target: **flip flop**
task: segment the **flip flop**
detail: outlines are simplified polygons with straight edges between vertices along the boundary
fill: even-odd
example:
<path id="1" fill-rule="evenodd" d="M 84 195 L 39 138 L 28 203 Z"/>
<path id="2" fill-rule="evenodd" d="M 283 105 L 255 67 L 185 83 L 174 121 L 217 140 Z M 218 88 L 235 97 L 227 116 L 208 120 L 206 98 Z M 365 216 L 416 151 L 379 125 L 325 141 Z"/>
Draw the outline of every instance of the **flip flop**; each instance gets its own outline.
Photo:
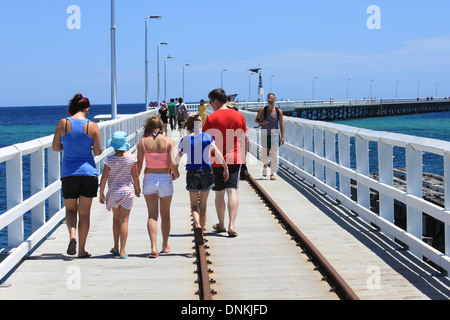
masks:
<path id="1" fill-rule="evenodd" d="M 168 246 L 166 250 L 163 250 L 159 253 L 170 253 L 171 249 L 171 245 L 169 243 Z"/>
<path id="2" fill-rule="evenodd" d="M 219 224 L 214 224 L 212 227 L 215 231 L 220 233 L 221 232 L 226 232 L 226 229 L 220 229 Z"/>
<path id="3" fill-rule="evenodd" d="M 230 237 L 237 237 L 238 235 L 238 233 L 234 231 L 228 231 L 229 238 Z"/>
<path id="4" fill-rule="evenodd" d="M 82 259 L 83 258 L 87 258 L 91 257 L 91 254 L 88 252 L 87 252 L 82 256 L 77 257 Z"/>
<path id="5" fill-rule="evenodd" d="M 75 255 L 76 253 L 76 247 L 77 243 L 76 240 L 72 239 L 71 239 L 68 246 L 67 253 L 69 255 Z"/>
<path id="6" fill-rule="evenodd" d="M 119 259 L 127 259 L 128 258 L 128 254 L 122 257 L 119 257 Z"/>
<path id="7" fill-rule="evenodd" d="M 150 253 L 148 257 L 149 258 L 156 258 L 160 255 L 159 254 L 158 252 L 154 253 Z"/>
<path id="8" fill-rule="evenodd" d="M 114 255 L 115 256 L 119 256 L 120 254 L 120 252 L 118 252 L 114 251 L 113 247 L 110 251 L 110 253 Z"/>
<path id="9" fill-rule="evenodd" d="M 201 228 L 195 228 L 194 231 L 195 241 L 197 245 L 202 245 L 204 244 L 204 240 L 202 230 Z"/>

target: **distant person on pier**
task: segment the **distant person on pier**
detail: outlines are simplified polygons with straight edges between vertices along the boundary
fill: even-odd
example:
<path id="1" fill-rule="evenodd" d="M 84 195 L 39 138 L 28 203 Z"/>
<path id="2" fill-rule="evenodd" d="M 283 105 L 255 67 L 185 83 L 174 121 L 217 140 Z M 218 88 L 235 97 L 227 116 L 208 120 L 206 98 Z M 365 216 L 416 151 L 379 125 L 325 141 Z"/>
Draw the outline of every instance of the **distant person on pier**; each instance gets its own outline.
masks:
<path id="1" fill-rule="evenodd" d="M 215 144 L 212 136 L 206 133 L 202 132 L 202 120 L 199 113 L 189 114 L 184 127 L 190 134 L 182 138 L 178 146 L 178 155 L 176 161 L 178 165 L 181 157 L 185 154 L 187 155 L 186 170 L 187 170 L 186 179 L 186 189 L 189 191 L 191 211 L 194 222 L 194 230 L 195 240 L 198 245 L 204 244 L 204 237 L 203 232 L 205 228 L 206 220 L 206 210 L 209 191 L 214 187 L 214 175 L 211 166 L 210 154 L 213 150 L 217 159 L 222 163 L 223 169 L 223 181 L 226 182 L 229 176 L 228 168 L 221 153 Z"/>
<path id="2" fill-rule="evenodd" d="M 267 98 L 268 105 L 259 109 L 256 118 L 255 122 L 261 126 L 262 159 L 263 166 L 262 176 L 267 177 L 268 161 L 269 153 L 271 160 L 271 172 L 270 179 L 275 181 L 275 174 L 277 170 L 277 155 L 278 149 L 284 142 L 284 132 L 283 113 L 281 109 L 275 107 L 276 98 L 273 93 L 269 93 Z"/>
<path id="3" fill-rule="evenodd" d="M 215 112 L 208 116 L 203 127 L 203 132 L 209 133 L 214 139 L 217 146 L 222 153 L 228 166 L 229 178 L 227 181 L 223 181 L 223 165 L 215 159 L 212 164 L 214 175 L 214 189 L 216 194 L 215 203 L 219 223 L 214 225 L 212 228 L 218 232 L 226 232 L 224 216 L 227 208 L 229 216 L 228 233 L 230 237 L 236 237 L 235 220 L 237 215 L 239 202 L 238 197 L 238 190 L 241 166 L 245 161 L 248 148 L 247 126 L 246 121 L 243 115 L 227 107 L 227 97 L 224 89 L 215 89 L 208 94 L 210 104 L 213 108 Z M 225 192 L 227 195 L 228 199 L 227 206 L 225 202 Z"/>
<path id="4" fill-rule="evenodd" d="M 167 131 L 168 117 L 169 117 L 168 113 L 168 109 L 164 100 L 162 104 L 161 102 L 161 106 L 159 110 L 159 114 L 161 119 L 162 119 L 163 123 L 163 130 L 166 136 L 168 135 Z"/>
<path id="5" fill-rule="evenodd" d="M 140 197 L 140 187 L 139 176 L 137 172 L 137 159 L 135 155 L 126 152 L 130 147 L 127 141 L 127 136 L 125 132 L 117 131 L 113 135 L 109 142 L 109 146 L 114 147 L 115 153 L 104 160 L 104 169 L 101 180 L 100 187 L 100 203 L 105 204 L 108 211 L 113 211 L 113 233 L 114 245 L 110 252 L 121 259 L 125 259 L 129 256 L 125 253 L 125 248 L 128 235 L 128 224 L 130 212 L 132 208 L 134 200 L 134 196 Z M 105 188 L 108 181 L 108 191 L 105 197 Z"/>
<path id="6" fill-rule="evenodd" d="M 170 99 L 170 102 L 167 108 L 168 108 L 169 112 L 169 118 L 170 126 L 171 130 L 174 130 L 176 127 L 176 106 L 175 99 L 171 98 L 173 99 Z"/>
<path id="7" fill-rule="evenodd" d="M 187 108 L 183 101 L 183 98 L 179 98 L 178 100 L 178 104 L 176 107 L 176 119 L 178 124 L 178 128 L 180 131 L 180 136 L 183 129 L 185 120 L 186 120 L 187 116 L 188 113 Z"/>
<path id="8" fill-rule="evenodd" d="M 57 152 L 64 151 L 62 165 L 61 179 L 63 196 L 65 204 L 66 216 L 66 224 L 68 228 L 70 239 L 67 254 L 74 255 L 77 253 L 77 228 L 78 230 L 78 257 L 82 258 L 92 256 L 85 250 L 85 246 L 90 226 L 90 213 L 93 198 L 97 196 L 98 182 L 98 171 L 95 164 L 93 153 L 97 156 L 102 154 L 100 131 L 98 125 L 94 122 L 89 121 L 86 117 L 90 108 L 90 100 L 77 93 L 70 102 L 68 108 L 69 117 L 60 120 L 56 128 L 52 144 L 53 150 Z"/>
<path id="9" fill-rule="evenodd" d="M 207 115 L 206 111 L 207 107 L 209 104 L 204 101 L 206 100 L 201 99 L 200 102 L 200 104 L 198 108 L 198 113 L 199 111 L 202 121 L 202 126 L 205 123 Z"/>
<path id="10" fill-rule="evenodd" d="M 171 227 L 170 214 L 170 207 L 174 190 L 173 187 L 173 181 L 179 177 L 178 169 L 174 159 L 175 151 L 175 146 L 173 141 L 169 138 L 163 135 L 163 122 L 158 116 L 153 114 L 146 121 L 144 125 L 144 138 L 138 143 L 138 173 L 141 172 L 145 158 L 145 166 L 143 186 L 143 192 L 146 202 L 148 210 L 148 219 L 147 226 L 151 244 L 151 251 L 148 257 L 155 258 L 159 256 L 156 243 L 157 237 L 158 218 L 161 214 L 161 225 L 163 241 L 161 254 L 170 252 L 171 248 L 168 242 Z"/>

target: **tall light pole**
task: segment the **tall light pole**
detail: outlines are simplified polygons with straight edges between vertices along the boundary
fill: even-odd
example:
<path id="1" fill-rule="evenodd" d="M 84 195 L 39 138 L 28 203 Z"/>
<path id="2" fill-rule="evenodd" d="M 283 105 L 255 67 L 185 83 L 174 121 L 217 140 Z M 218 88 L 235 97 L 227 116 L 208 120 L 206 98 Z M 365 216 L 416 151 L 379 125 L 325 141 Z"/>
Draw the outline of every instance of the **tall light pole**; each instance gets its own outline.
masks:
<path id="1" fill-rule="evenodd" d="M 397 80 L 396 83 L 396 99 L 398 99 L 398 83 L 401 81 Z"/>
<path id="2" fill-rule="evenodd" d="M 419 81 L 417 84 L 417 98 L 420 99 L 420 86 L 421 82 Z"/>
<path id="3" fill-rule="evenodd" d="M 169 55 L 164 59 L 164 99 L 166 102 L 167 104 L 167 91 L 166 74 L 166 63 L 167 59 L 173 59 L 173 57 Z"/>
<path id="4" fill-rule="evenodd" d="M 184 103 L 185 101 L 185 68 L 186 66 L 190 66 L 190 64 L 184 64 L 183 67 L 183 86 L 182 90 L 183 94 L 182 96 Z"/>
<path id="5" fill-rule="evenodd" d="M 159 58 L 159 45 L 166 45 L 170 44 L 166 42 L 162 42 L 158 44 L 157 45 L 157 101 L 158 105 L 157 104 L 158 109 L 160 106 L 160 76 L 159 65 L 160 67 Z"/>
<path id="6" fill-rule="evenodd" d="M 117 93 L 116 70 L 116 57 L 115 34 L 115 1 L 111 0 L 111 27 L 110 31 L 111 35 L 111 118 L 116 120 L 117 116 Z"/>
<path id="7" fill-rule="evenodd" d="M 147 110 L 149 105 L 149 101 L 148 84 L 148 35 L 147 36 L 148 29 L 148 19 L 158 19 L 158 20 L 162 18 L 162 16 L 146 16 L 145 21 L 145 110 Z"/>
<path id="8" fill-rule="evenodd" d="M 375 80 L 371 80 L 370 83 L 370 99 L 372 99 L 372 85 L 374 81 Z"/>
<path id="9" fill-rule="evenodd" d="M 272 78 L 276 77 L 273 75 L 270 77 L 270 93 L 273 93 L 272 88 Z"/>
<path id="10" fill-rule="evenodd" d="M 315 98 L 315 80 L 319 78 L 317 77 L 313 77 L 312 83 L 313 81 L 313 87 L 312 92 L 313 90 L 312 95 L 312 100 L 316 99 Z"/>
<path id="11" fill-rule="evenodd" d="M 223 72 L 226 72 L 227 70 L 228 69 L 223 69 L 221 72 L 221 87 L 223 90 Z"/>
<path id="12" fill-rule="evenodd" d="M 350 77 L 348 80 L 347 78 L 347 99 L 349 99 L 349 81 L 351 81 Z"/>

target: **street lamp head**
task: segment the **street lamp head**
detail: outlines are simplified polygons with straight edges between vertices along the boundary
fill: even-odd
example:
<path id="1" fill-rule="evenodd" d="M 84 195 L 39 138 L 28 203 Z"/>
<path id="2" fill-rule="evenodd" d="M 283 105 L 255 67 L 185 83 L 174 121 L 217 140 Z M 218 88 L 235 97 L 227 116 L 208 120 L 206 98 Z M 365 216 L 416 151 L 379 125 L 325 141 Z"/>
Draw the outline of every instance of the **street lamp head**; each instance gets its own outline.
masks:
<path id="1" fill-rule="evenodd" d="M 158 19 L 158 20 L 162 19 L 162 16 L 147 16 L 146 18 L 154 19 Z"/>
<path id="2" fill-rule="evenodd" d="M 169 43 L 167 42 L 162 42 L 157 45 L 169 45 Z"/>
<path id="3" fill-rule="evenodd" d="M 185 66 L 190 66 L 190 64 L 185 64 Z"/>
<path id="4" fill-rule="evenodd" d="M 169 55 L 165 58 L 168 59 L 174 59 L 174 57 L 170 55 Z"/>

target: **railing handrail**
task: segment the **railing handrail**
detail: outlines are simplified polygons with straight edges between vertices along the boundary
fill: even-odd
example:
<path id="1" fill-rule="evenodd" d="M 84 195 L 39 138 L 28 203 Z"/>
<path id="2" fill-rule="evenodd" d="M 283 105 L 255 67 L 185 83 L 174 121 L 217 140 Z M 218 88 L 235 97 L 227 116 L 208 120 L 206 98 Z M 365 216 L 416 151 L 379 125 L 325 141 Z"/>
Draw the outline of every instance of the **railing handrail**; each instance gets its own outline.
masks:
<path id="1" fill-rule="evenodd" d="M 0 262 L 0 281 L 56 227 L 65 219 L 65 209 L 61 201 L 60 164 L 60 153 L 52 151 L 53 134 L 45 137 L 36 139 L 6 147 L 0 149 L 0 162 L 6 162 L 6 193 L 7 211 L 0 215 L 0 230 L 6 227 L 8 228 L 8 256 Z M 127 132 L 129 145 L 136 146 L 142 137 L 144 120 L 151 114 L 156 112 L 154 109 L 134 115 L 127 115 L 115 120 L 106 121 L 99 123 L 103 153 L 94 159 L 100 174 L 103 170 L 103 159 L 113 153 L 113 148 L 108 148 L 107 143 L 114 132 L 119 130 Z M 31 155 L 30 168 L 31 197 L 23 199 L 22 163 L 23 156 Z M 24 230 L 23 215 L 31 210 L 32 234 L 24 240 Z M 48 218 L 46 222 L 45 201 L 48 201 Z M 47 174 L 45 177 L 45 168 L 47 168 Z M 49 182 L 45 187 L 45 180 Z"/>
<path id="2" fill-rule="evenodd" d="M 433 139 L 416 137 L 394 133 L 381 132 L 332 123 L 289 117 L 284 117 L 285 135 L 285 144 L 279 151 L 279 162 L 319 189 L 332 199 L 338 201 L 346 208 L 355 212 L 367 221 L 379 227 L 384 233 L 405 243 L 415 255 L 424 256 L 448 272 L 450 267 L 450 142 Z M 445 207 L 440 207 L 422 198 L 422 152 L 433 153 L 444 157 L 445 176 L 444 191 Z M 440 252 L 422 240 L 422 211 L 445 224 L 445 252 Z M 396 188 L 393 183 L 393 147 L 405 148 L 406 174 L 406 191 Z M 256 129 L 255 113 L 241 110 L 247 121 L 249 139 L 252 153 L 256 156 L 261 153 L 260 129 Z M 407 229 L 403 230 L 394 224 L 394 199 L 407 205 Z M 375 142 L 378 148 L 379 180 L 372 179 L 369 170 L 369 142 Z M 370 189 L 379 192 L 380 214 L 370 211 Z M 351 137 L 355 142 L 356 169 L 351 167 L 351 158 L 350 145 Z M 357 201 L 351 199 L 351 180 L 356 181 Z"/>

